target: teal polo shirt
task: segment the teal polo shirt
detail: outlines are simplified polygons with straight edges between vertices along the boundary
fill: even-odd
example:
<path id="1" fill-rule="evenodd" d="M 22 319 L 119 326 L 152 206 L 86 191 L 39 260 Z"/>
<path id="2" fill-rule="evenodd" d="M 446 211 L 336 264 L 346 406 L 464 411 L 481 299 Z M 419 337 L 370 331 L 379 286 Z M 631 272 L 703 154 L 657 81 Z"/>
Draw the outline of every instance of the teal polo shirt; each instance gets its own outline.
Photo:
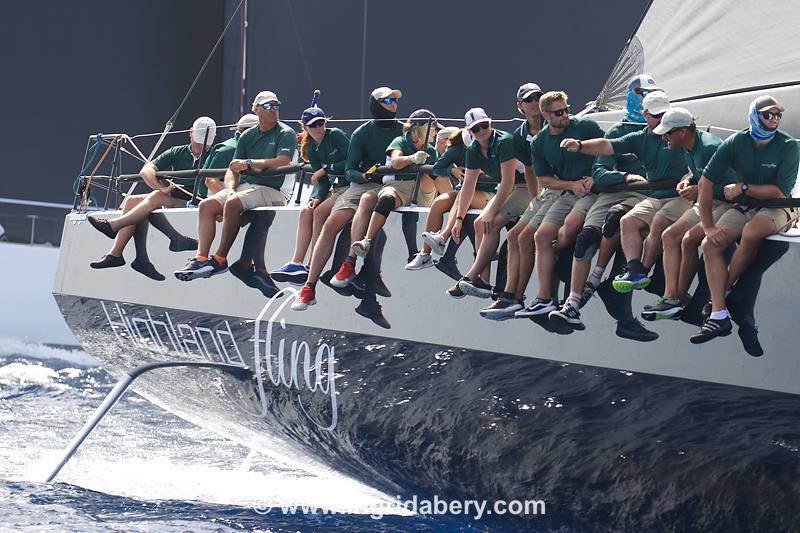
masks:
<path id="1" fill-rule="evenodd" d="M 350 183 L 366 183 L 363 172 L 375 165 L 384 165 L 386 160 L 386 150 L 390 143 L 397 137 L 403 134 L 401 123 L 395 120 L 388 122 L 389 127 L 383 127 L 385 121 L 379 126 L 374 119 L 357 128 L 351 137 L 345 166 L 346 178 Z"/>
<path id="2" fill-rule="evenodd" d="M 389 145 L 386 150 L 386 155 L 390 155 L 393 150 L 400 150 L 403 156 L 413 155 L 417 151 L 409 134 L 407 133 L 403 135 L 395 138 Z M 434 164 L 437 158 L 437 154 L 435 148 L 428 143 L 424 149 L 428 156 L 425 164 Z M 396 175 L 396 180 L 401 181 L 412 181 L 416 179 L 416 175 L 401 175 Z"/>
<path id="3" fill-rule="evenodd" d="M 326 128 L 322 142 L 318 146 L 313 139 L 309 137 L 309 142 L 305 152 L 312 170 L 316 171 L 324 167 L 329 171 L 340 173 L 344 171 L 350 140 L 345 132 L 337 128 Z M 312 199 L 325 199 L 332 187 L 339 187 L 349 184 L 343 176 L 330 176 L 326 174 L 319 179 L 313 189 L 311 195 Z"/>
<path id="4" fill-rule="evenodd" d="M 689 171 L 681 150 L 671 150 L 661 135 L 653 134 L 648 127 L 639 131 L 629 133 L 619 138 L 609 140 L 615 153 L 630 153 L 635 155 L 642 163 L 646 171 L 645 178 L 650 182 L 655 182 L 679 179 Z M 677 196 L 676 190 L 672 187 L 664 190 L 647 191 L 645 194 L 654 198 L 669 198 Z"/>
<path id="5" fill-rule="evenodd" d="M 297 139 L 295 130 L 289 126 L 279 121 L 275 127 L 263 133 L 258 125 L 248 129 L 240 136 L 235 153 L 234 158 L 243 160 L 250 159 L 273 159 L 284 155 L 291 160 L 297 148 Z M 279 190 L 286 176 L 265 176 L 242 173 L 240 177 L 240 183 L 250 183 L 269 187 Z"/>
<path id="6" fill-rule="evenodd" d="M 629 153 L 615 154 L 611 156 L 598 156 L 595 160 L 592 171 L 593 180 L 596 185 L 603 187 L 609 187 L 625 183 L 625 174 L 633 174 L 646 177 L 646 170 L 636 155 Z M 604 137 L 609 140 L 619 138 L 630 133 L 639 131 L 646 128 L 646 124 L 635 124 L 619 122 L 615 124 L 605 133 Z"/>
<path id="7" fill-rule="evenodd" d="M 535 137 L 531 145 L 532 158 L 534 170 L 537 176 L 553 176 L 565 181 L 576 181 L 592 174 L 592 167 L 595 157 L 576 152 L 569 152 L 561 148 L 560 144 L 563 139 L 570 138 L 581 140 L 586 140 L 603 137 L 604 132 L 595 121 L 587 118 L 570 117 L 570 122 L 567 128 L 561 133 L 554 135 L 550 134 L 550 125 L 545 126 Z"/>

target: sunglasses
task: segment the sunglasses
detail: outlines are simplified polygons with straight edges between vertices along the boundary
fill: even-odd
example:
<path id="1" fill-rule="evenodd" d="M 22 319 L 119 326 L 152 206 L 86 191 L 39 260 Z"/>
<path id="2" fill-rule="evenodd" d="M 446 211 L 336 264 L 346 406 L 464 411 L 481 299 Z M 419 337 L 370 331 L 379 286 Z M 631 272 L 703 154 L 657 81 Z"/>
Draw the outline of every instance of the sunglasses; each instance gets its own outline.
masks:
<path id="1" fill-rule="evenodd" d="M 667 132 L 663 134 L 665 137 L 669 137 L 674 134 L 683 129 L 686 129 L 683 127 L 677 127 L 679 128 L 674 128 Z"/>
<path id="2" fill-rule="evenodd" d="M 325 120 L 317 120 L 309 124 L 306 124 L 306 127 L 311 128 L 317 128 L 325 125 Z"/>
<path id="3" fill-rule="evenodd" d="M 634 91 L 637 95 L 646 96 L 650 91 L 645 89 L 637 88 L 638 89 L 634 89 Z"/>
<path id="4" fill-rule="evenodd" d="M 765 111 L 760 113 L 761 116 L 766 120 L 773 120 L 773 117 L 774 118 L 778 120 L 782 119 L 783 113 L 781 112 L 775 112 Z"/>
<path id="5" fill-rule="evenodd" d="M 525 98 L 524 98 L 520 101 L 526 103 L 538 102 L 540 99 L 541 95 L 537 93 L 534 93 Z"/>
<path id="6" fill-rule="evenodd" d="M 652 118 L 656 119 L 660 119 L 664 116 L 665 112 L 659 113 L 652 113 L 649 111 L 645 110 Z"/>
<path id="7" fill-rule="evenodd" d="M 470 132 L 474 134 L 485 129 L 488 129 L 490 125 L 488 122 L 484 122 L 475 125 L 470 128 L 469 129 Z"/>
<path id="8" fill-rule="evenodd" d="M 566 107 L 556 110 L 550 110 L 546 112 L 549 113 L 557 117 L 560 117 L 564 115 L 569 113 L 570 106 L 566 106 Z"/>
<path id="9" fill-rule="evenodd" d="M 390 97 L 386 97 L 379 100 L 384 104 L 389 105 L 395 103 L 397 103 L 398 99 L 399 98 Z"/>
<path id="10" fill-rule="evenodd" d="M 268 102 L 263 104 L 262 103 L 261 107 L 266 110 L 270 110 L 273 109 L 277 110 L 280 109 L 281 104 Z"/>

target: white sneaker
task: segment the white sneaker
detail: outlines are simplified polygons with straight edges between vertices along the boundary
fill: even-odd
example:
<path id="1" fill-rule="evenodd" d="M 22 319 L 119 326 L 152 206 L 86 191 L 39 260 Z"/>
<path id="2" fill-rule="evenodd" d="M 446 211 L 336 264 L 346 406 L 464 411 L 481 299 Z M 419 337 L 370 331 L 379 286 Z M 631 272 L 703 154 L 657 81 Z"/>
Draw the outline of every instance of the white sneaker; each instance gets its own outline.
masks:
<path id="1" fill-rule="evenodd" d="M 432 258 L 430 254 L 424 254 L 420 252 L 420 253 L 415 254 L 414 258 L 405 266 L 405 270 L 416 271 L 431 267 L 433 266 Z"/>
<path id="2" fill-rule="evenodd" d="M 355 241 L 351 246 L 352 251 L 358 256 L 363 258 L 368 254 L 370 247 L 370 240 L 366 238 L 359 241 Z"/>
<path id="3" fill-rule="evenodd" d="M 428 231 L 422 233 L 422 238 L 425 243 L 431 248 L 433 253 L 440 256 L 444 254 L 446 249 L 447 240 L 443 236 L 436 232 L 426 232 Z"/>
<path id="4" fill-rule="evenodd" d="M 531 305 L 515 312 L 515 317 L 522 318 L 541 316 L 546 316 L 551 312 L 557 310 L 555 303 L 552 299 L 548 300 L 537 298 L 531 303 Z"/>

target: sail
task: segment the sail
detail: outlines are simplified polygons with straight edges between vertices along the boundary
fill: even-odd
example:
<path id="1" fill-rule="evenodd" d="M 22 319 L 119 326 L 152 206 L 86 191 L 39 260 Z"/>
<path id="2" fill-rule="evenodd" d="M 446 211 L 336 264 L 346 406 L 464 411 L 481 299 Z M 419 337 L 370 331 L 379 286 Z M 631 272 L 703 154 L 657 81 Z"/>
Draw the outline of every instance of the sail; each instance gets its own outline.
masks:
<path id="1" fill-rule="evenodd" d="M 796 22 L 800 21 L 800 2 L 793 0 L 774 0 L 767 2 L 752 0 L 734 0 L 699 2 L 692 0 L 654 0 L 636 32 L 626 47 L 594 104 L 600 110 L 624 108 L 626 85 L 633 75 L 648 73 L 668 92 L 672 101 L 689 100 L 704 96 L 800 84 L 800 32 L 796 32 Z"/>

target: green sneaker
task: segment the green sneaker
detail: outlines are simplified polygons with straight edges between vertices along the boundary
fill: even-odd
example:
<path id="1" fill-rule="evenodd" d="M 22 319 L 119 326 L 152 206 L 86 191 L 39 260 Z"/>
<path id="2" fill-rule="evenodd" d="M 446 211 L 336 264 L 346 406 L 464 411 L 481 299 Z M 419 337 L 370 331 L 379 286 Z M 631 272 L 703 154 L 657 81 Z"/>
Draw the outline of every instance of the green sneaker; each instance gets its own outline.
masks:
<path id="1" fill-rule="evenodd" d="M 632 272 L 625 272 L 625 273 L 616 277 L 612 283 L 613 288 L 618 292 L 625 294 L 629 293 L 634 290 L 646 288 L 651 282 L 650 278 L 643 274 Z"/>
<path id="2" fill-rule="evenodd" d="M 652 321 L 666 319 L 671 319 L 675 320 L 679 319 L 684 309 L 684 307 L 680 301 L 662 298 L 661 296 L 654 305 L 646 306 L 645 307 L 641 315 L 644 320 Z"/>

